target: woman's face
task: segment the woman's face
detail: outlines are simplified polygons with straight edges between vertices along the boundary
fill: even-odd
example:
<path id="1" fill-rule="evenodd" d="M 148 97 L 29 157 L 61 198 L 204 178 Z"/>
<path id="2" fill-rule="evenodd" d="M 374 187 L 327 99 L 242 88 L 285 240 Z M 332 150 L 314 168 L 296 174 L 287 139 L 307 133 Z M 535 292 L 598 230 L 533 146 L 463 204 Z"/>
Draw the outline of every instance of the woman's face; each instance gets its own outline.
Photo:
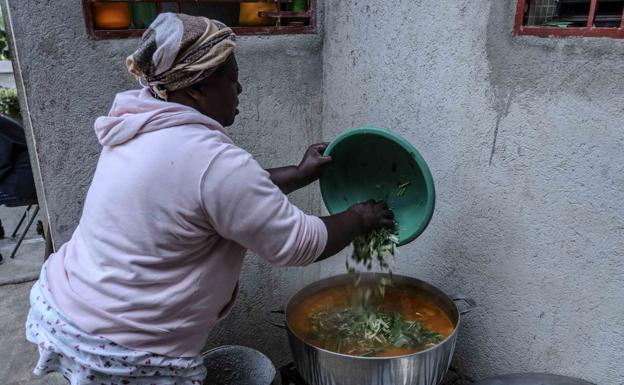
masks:
<path id="1" fill-rule="evenodd" d="M 233 124 L 238 111 L 238 97 L 242 92 L 242 87 L 238 80 L 238 68 L 236 60 L 233 53 L 216 72 L 208 78 L 199 83 L 197 87 L 193 87 L 199 94 L 196 100 L 200 112 L 216 120 L 225 127 Z"/>

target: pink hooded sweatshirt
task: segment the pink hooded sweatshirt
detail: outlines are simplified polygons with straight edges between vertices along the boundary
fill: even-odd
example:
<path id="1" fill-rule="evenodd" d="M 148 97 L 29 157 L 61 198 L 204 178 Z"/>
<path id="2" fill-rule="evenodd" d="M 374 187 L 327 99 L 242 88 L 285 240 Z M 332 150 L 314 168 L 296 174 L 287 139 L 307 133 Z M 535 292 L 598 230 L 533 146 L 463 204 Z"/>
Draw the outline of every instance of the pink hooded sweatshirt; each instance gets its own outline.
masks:
<path id="1" fill-rule="evenodd" d="M 117 95 L 109 115 L 96 119 L 95 130 L 103 148 L 85 203 L 81 219 L 71 239 L 46 261 L 50 292 L 60 311 L 83 330 L 133 349 L 174 357 L 190 357 L 199 354 L 212 327 L 228 313 L 234 300 L 245 249 L 249 249 L 275 265 L 308 265 L 318 258 L 326 246 L 327 230 L 319 218 L 307 215 L 289 202 L 287 198 L 271 181 L 267 172 L 246 152 L 232 143 L 220 124 L 189 107 L 156 99 L 145 89 L 125 92 Z"/>

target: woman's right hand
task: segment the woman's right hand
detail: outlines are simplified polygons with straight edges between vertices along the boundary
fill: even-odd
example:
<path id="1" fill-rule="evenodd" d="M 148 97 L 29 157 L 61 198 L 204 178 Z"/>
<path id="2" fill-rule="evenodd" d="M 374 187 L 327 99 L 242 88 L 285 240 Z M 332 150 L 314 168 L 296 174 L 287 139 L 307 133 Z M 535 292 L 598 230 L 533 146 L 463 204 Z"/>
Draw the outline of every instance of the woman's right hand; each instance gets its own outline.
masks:
<path id="1" fill-rule="evenodd" d="M 321 218 L 327 228 L 328 236 L 326 248 L 318 260 L 322 260 L 336 254 L 354 240 L 356 236 L 367 234 L 373 230 L 381 228 L 391 228 L 395 226 L 393 213 L 388 207 L 386 203 L 371 201 L 366 202 L 354 205 L 343 213 Z"/>
<path id="2" fill-rule="evenodd" d="M 369 201 L 354 205 L 348 210 L 354 213 L 359 217 L 361 226 L 361 233 L 366 234 L 374 230 L 382 228 L 391 228 L 395 226 L 394 218 L 394 214 L 385 202 L 377 202 L 373 200 L 369 200 Z"/>

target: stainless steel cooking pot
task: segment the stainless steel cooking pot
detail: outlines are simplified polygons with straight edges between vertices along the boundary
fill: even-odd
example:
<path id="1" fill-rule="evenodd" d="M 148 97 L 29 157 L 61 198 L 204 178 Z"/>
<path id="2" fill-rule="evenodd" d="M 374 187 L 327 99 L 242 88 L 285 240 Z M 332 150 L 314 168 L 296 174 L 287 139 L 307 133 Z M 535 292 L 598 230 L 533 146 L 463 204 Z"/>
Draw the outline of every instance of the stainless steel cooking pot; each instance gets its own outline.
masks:
<path id="1" fill-rule="evenodd" d="M 292 331 L 288 323 L 289 316 L 304 299 L 320 291 L 333 287 L 340 287 L 352 282 L 353 276 L 348 273 L 323 279 L 307 286 L 291 297 L 283 311 L 272 311 L 271 313 L 285 313 L 286 323 L 282 324 L 268 320 L 272 324 L 287 330 L 291 351 L 297 368 L 304 380 L 310 385 L 437 385 L 442 381 L 449 367 L 454 350 L 460 321 L 460 316 L 467 313 L 475 307 L 475 301 L 461 296 L 449 297 L 436 287 L 418 279 L 404 276 L 392 275 L 393 285 L 412 288 L 417 292 L 425 294 L 446 313 L 454 326 L 454 332 L 439 344 L 427 350 L 407 355 L 394 357 L 357 357 L 333 352 L 310 345 Z M 382 277 L 390 278 L 389 274 L 364 273 L 360 275 L 363 284 L 375 283 Z M 461 312 L 456 303 L 462 301 L 465 305 Z"/>

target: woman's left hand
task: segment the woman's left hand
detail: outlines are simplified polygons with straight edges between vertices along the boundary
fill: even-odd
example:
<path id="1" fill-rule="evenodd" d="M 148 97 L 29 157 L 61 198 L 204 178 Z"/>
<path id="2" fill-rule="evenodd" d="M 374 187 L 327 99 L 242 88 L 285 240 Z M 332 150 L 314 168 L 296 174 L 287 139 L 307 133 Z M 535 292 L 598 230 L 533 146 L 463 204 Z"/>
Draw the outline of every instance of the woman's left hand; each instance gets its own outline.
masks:
<path id="1" fill-rule="evenodd" d="M 269 169 L 267 170 L 273 183 L 280 188 L 280 190 L 286 194 L 308 185 L 319 178 L 324 167 L 328 164 L 332 162 L 332 158 L 323 156 L 324 151 L 327 147 L 328 143 L 320 143 L 312 145 L 308 148 L 301 162 L 298 166 L 291 166 Z"/>
<path id="2" fill-rule="evenodd" d="M 319 178 L 325 166 L 332 162 L 332 158 L 323 155 L 329 143 L 317 143 L 319 144 L 314 144 L 309 147 L 304 155 L 303 159 L 297 167 L 303 178 L 307 183 L 311 183 Z"/>

